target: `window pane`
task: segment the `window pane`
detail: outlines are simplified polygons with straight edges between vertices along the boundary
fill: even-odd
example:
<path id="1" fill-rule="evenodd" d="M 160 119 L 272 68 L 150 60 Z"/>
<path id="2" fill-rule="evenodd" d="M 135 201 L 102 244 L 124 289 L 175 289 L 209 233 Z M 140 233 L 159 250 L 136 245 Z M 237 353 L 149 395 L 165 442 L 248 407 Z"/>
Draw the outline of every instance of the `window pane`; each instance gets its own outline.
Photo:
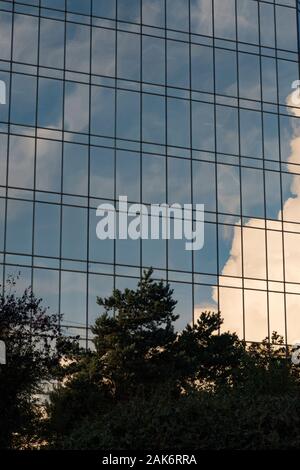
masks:
<path id="1" fill-rule="evenodd" d="M 215 36 L 218 37 L 228 39 L 235 40 L 236 35 L 235 28 L 235 0 L 214 0 L 214 16 Z"/>
<path id="2" fill-rule="evenodd" d="M 91 11 L 91 0 L 85 0 L 83 3 L 82 0 L 67 0 L 67 10 L 72 11 L 70 12 L 80 13 L 88 15 L 90 15 Z"/>
<path id="3" fill-rule="evenodd" d="M 117 52 L 117 69 L 118 77 L 121 78 L 131 80 L 140 80 L 140 37 L 136 34 L 127 33 L 123 32 L 118 32 Z"/>
<path id="4" fill-rule="evenodd" d="M 90 27 L 71 23 L 67 23 L 66 42 L 66 68 L 70 70 L 81 72 L 89 73 L 90 61 Z"/>
<path id="5" fill-rule="evenodd" d="M 39 78 L 38 111 L 38 126 L 45 127 L 57 129 L 62 129 L 63 98 L 63 82 L 60 80 L 56 80 L 43 78 Z"/>
<path id="6" fill-rule="evenodd" d="M 220 94 L 235 96 L 237 95 L 237 71 L 236 54 L 234 51 L 230 51 L 218 49 L 215 50 L 216 82 L 216 92 Z"/>
<path id="7" fill-rule="evenodd" d="M 115 18 L 116 16 L 116 0 L 108 0 L 110 1 L 104 0 L 92 0 L 93 5 L 92 6 L 93 15 L 108 18 Z"/>
<path id="8" fill-rule="evenodd" d="M 68 143 L 64 143 L 64 153 L 63 176 L 63 192 L 66 193 L 86 196 L 88 193 L 88 147 L 83 145 L 74 144 Z"/>
<path id="9" fill-rule="evenodd" d="M 204 234 L 204 245 L 202 249 L 198 251 L 193 251 L 194 259 L 194 266 L 195 272 L 206 274 L 217 274 L 217 255 L 216 257 L 217 250 L 217 246 L 216 225 L 206 222 L 204 226 L 205 233 Z"/>
<path id="10" fill-rule="evenodd" d="M 250 226 L 243 227 L 242 233 L 243 235 L 243 248 L 244 276 L 249 278 L 256 279 L 266 279 L 266 232 L 264 229 L 254 228 Z"/>
<path id="11" fill-rule="evenodd" d="M 240 121 L 241 143 L 241 154 L 244 156 L 259 158 L 262 158 L 262 125 L 261 121 L 262 117 L 260 112 L 249 110 L 240 109 Z"/>
<path id="12" fill-rule="evenodd" d="M 99 28 L 93 28 L 92 37 L 92 73 L 107 76 L 115 76 L 115 32 L 111 30 Z"/>
<path id="13" fill-rule="evenodd" d="M 248 99 L 259 100 L 261 99 L 260 78 L 260 68 L 259 57 L 255 55 L 239 53 L 239 92 L 241 97 Z"/>
<path id="14" fill-rule="evenodd" d="M 160 204 L 166 201 L 166 161 L 165 157 L 150 155 L 143 155 L 142 168 L 142 175 L 143 181 L 142 180 L 143 203 L 156 203 Z"/>
<path id="15" fill-rule="evenodd" d="M 65 130 L 69 131 L 78 132 L 87 132 L 89 125 L 89 86 L 77 83 L 65 82 L 65 124 Z"/>
<path id="16" fill-rule="evenodd" d="M 219 163 L 217 170 L 217 176 L 218 182 L 217 186 L 218 192 L 218 210 L 221 212 L 230 214 L 239 215 L 240 213 L 240 185 L 239 168 L 234 166 L 228 165 L 220 165 Z"/>
<path id="17" fill-rule="evenodd" d="M 192 89 L 207 92 L 213 92 L 214 87 L 213 78 L 213 49 L 209 47 L 191 44 L 191 57 Z"/>
<path id="18" fill-rule="evenodd" d="M 163 39 L 151 37 L 143 36 L 142 40 L 143 48 L 143 58 L 142 56 L 143 64 L 143 81 L 152 83 L 163 84 L 165 83 L 165 43 Z"/>
<path id="19" fill-rule="evenodd" d="M 215 151 L 215 139 L 214 112 L 214 108 L 211 104 L 192 101 L 192 133 L 193 131 L 192 140 L 192 146 L 194 149 L 198 149 L 210 151 Z"/>
<path id="20" fill-rule="evenodd" d="M 62 257 L 77 260 L 85 260 L 87 256 L 87 210 L 83 208 L 63 206 L 62 231 Z"/>
<path id="21" fill-rule="evenodd" d="M 239 0 L 237 3 L 237 9 L 238 35 L 238 40 L 244 42 L 258 44 L 258 6 L 257 2 L 252 2 L 248 0 Z"/>
<path id="22" fill-rule="evenodd" d="M 48 204 L 36 203 L 35 208 L 35 220 L 34 251 L 36 256 L 59 257 L 60 239 L 60 206 L 52 204 Z"/>
<path id="23" fill-rule="evenodd" d="M 121 195 L 127 196 L 129 201 L 136 202 L 140 202 L 140 159 L 139 154 L 122 151 L 118 151 L 117 154 L 116 182 L 116 189 L 117 197 Z"/>
<path id="24" fill-rule="evenodd" d="M 140 94 L 138 93 L 126 91 L 120 91 L 119 89 L 117 96 L 117 136 L 120 138 L 138 140 L 140 137 Z"/>
<path id="25" fill-rule="evenodd" d="M 50 67 L 63 68 L 64 58 L 64 23 L 61 21 L 56 21 L 54 20 L 41 18 L 40 23 L 40 54 L 39 61 L 41 66 Z"/>
<path id="26" fill-rule="evenodd" d="M 191 16 L 191 32 L 193 33 L 205 35 L 210 36 L 212 35 L 212 4 L 211 0 L 190 0 Z"/>
<path id="27" fill-rule="evenodd" d="M 261 2 L 259 2 L 260 14 L 260 35 L 261 45 L 267 47 L 275 47 L 275 29 L 274 10 L 274 6 Z"/>
<path id="28" fill-rule="evenodd" d="M 261 57 L 262 77 L 262 89 L 263 101 L 275 103 L 277 102 L 277 89 L 276 68 L 276 63 L 275 59 L 270 58 L 266 57 Z"/>
<path id="29" fill-rule="evenodd" d="M 7 160 L 7 139 L 8 141 L 7 135 L 1 134 L 0 137 L 0 185 L 4 185 L 6 184 L 6 180 Z"/>
<path id="30" fill-rule="evenodd" d="M 168 145 L 186 147 L 190 147 L 190 121 L 189 102 L 183 100 L 168 98 L 167 124 L 168 130 Z"/>
<path id="31" fill-rule="evenodd" d="M 167 28 L 178 30 L 182 30 L 187 31 L 189 30 L 189 7 L 188 0 L 166 0 L 167 14 Z"/>
<path id="32" fill-rule="evenodd" d="M 176 158 L 168 158 L 167 167 L 168 165 L 168 204 L 187 204 L 191 203 L 191 165 L 190 161 L 184 159 Z"/>
<path id="33" fill-rule="evenodd" d="M 238 116 L 237 109 L 233 108 L 225 107 L 221 106 L 217 106 L 217 128 L 216 126 L 217 134 L 217 151 L 221 153 L 235 154 L 236 156 L 238 153 Z"/>
<path id="34" fill-rule="evenodd" d="M 140 0 L 118 0 L 117 5 L 117 9 L 118 19 L 123 21 L 134 22 L 140 22 L 140 13 L 141 15 L 140 8 Z"/>
<path id="35" fill-rule="evenodd" d="M 284 49 L 294 51 L 298 51 L 297 28 L 297 13 L 296 9 L 288 8 L 281 6 L 276 6 L 276 30 L 277 48 Z"/>
<path id="36" fill-rule="evenodd" d="M 242 208 L 244 216 L 255 217 L 264 217 L 264 191 L 263 176 L 263 172 L 259 170 L 247 168 L 242 168 Z"/>
<path id="37" fill-rule="evenodd" d="M 168 84 L 171 86 L 180 87 L 184 87 L 189 88 L 189 46 L 188 44 L 175 41 L 167 41 L 167 70 Z"/>
<path id="38" fill-rule="evenodd" d="M 108 149 L 95 147 L 91 147 L 90 156 L 90 195 L 94 197 L 113 199 L 114 197 L 114 152 L 112 149 Z"/>
<path id="39" fill-rule="evenodd" d="M 199 162 L 193 161 L 193 204 L 205 204 L 205 211 L 216 211 L 216 187 L 215 164 L 204 162 Z"/>
<path id="40" fill-rule="evenodd" d="M 61 274 L 61 312 L 63 315 L 62 323 L 65 325 L 86 326 L 86 274 L 70 272 L 63 272 Z"/>
<path id="41" fill-rule="evenodd" d="M 33 206 L 32 202 L 29 202 L 13 200 L 8 199 L 7 204 L 7 222 L 6 245 L 7 252 L 29 254 L 32 252 L 32 230 L 33 210 Z"/>
<path id="42" fill-rule="evenodd" d="M 26 125 L 35 125 L 36 113 L 36 78 L 30 76 L 15 74 L 13 74 L 12 79 L 11 115 L 11 119 L 15 124 Z"/>
<path id="43" fill-rule="evenodd" d="M 279 146 L 278 123 L 278 116 L 274 114 L 265 113 L 263 114 L 264 136 L 264 158 L 272 160 L 279 160 Z"/>
<path id="44" fill-rule="evenodd" d="M 165 144 L 165 120 L 166 116 L 165 107 L 165 97 L 159 96 L 157 95 L 143 94 L 143 117 L 142 121 L 143 125 L 143 141 L 154 143 Z"/>
<path id="45" fill-rule="evenodd" d="M 30 138 L 15 136 L 11 136 L 10 141 L 9 166 L 8 182 L 10 186 L 20 187 L 25 188 L 33 188 L 34 176 L 34 158 L 35 146 L 34 139 Z"/>
<path id="46" fill-rule="evenodd" d="M 29 16 L 18 14 L 14 14 L 14 36 L 13 40 L 14 48 L 13 59 L 16 61 L 28 63 L 33 64 L 37 64 L 37 59 L 38 31 L 38 17 Z"/>
<path id="47" fill-rule="evenodd" d="M 61 167 L 62 145 L 60 142 L 58 142 L 47 140 L 40 140 L 40 138 L 37 142 L 36 169 L 36 188 L 39 190 L 50 191 L 54 191 L 59 192 L 61 189 Z"/>
<path id="48" fill-rule="evenodd" d="M 33 282 L 33 292 L 38 298 L 42 298 L 44 307 L 49 308 L 50 313 L 59 313 L 59 273 L 58 271 L 43 269 L 34 269 Z"/>
<path id="49" fill-rule="evenodd" d="M 10 59 L 11 51 L 11 43 L 12 21 L 12 17 L 11 13 L 1 12 L 0 13 L 0 58 L 5 60 L 9 60 Z"/>
<path id="50" fill-rule="evenodd" d="M 92 86 L 91 95 L 91 133 L 93 134 L 113 137 L 115 132 L 115 92 L 113 89 L 102 87 L 96 86 Z"/>
<path id="51" fill-rule="evenodd" d="M 165 15 L 164 0 L 143 0 L 142 5 L 142 20 L 143 24 L 159 27 L 164 27 L 165 23 Z"/>
<path id="52" fill-rule="evenodd" d="M 114 240 L 107 239 L 105 240 L 99 240 L 96 233 L 97 225 L 101 219 L 96 216 L 96 210 L 91 208 L 90 213 L 89 236 L 89 262 L 112 263 L 114 262 Z"/>

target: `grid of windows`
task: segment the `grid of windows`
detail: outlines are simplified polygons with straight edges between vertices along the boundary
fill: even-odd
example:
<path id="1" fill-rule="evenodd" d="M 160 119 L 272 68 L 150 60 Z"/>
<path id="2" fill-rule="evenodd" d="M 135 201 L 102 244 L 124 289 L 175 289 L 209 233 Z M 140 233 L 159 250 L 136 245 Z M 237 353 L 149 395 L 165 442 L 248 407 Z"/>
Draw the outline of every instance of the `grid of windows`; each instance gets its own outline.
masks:
<path id="1" fill-rule="evenodd" d="M 221 310 L 225 320 L 224 327 L 235 330 L 247 340 L 260 340 L 277 329 L 288 342 L 300 337 L 300 279 L 298 273 L 300 258 L 300 194 L 299 121 L 300 111 L 291 99 L 292 82 L 299 79 L 297 10 L 295 0 L 53 0 L 17 1 L 0 1 L 0 79 L 6 82 L 8 93 L 7 105 L 0 105 L 0 257 L 4 277 L 21 272 L 21 288 L 30 284 L 52 309 L 64 313 L 64 323 L 88 339 L 88 327 L 99 312 L 95 297 L 108 295 L 114 287 L 134 287 L 143 267 L 154 266 L 156 277 L 170 280 L 178 301 L 179 329 L 205 309 Z M 176 240 L 100 241 L 96 238 L 96 207 L 103 202 L 115 202 L 120 194 L 127 194 L 130 202 L 157 203 L 205 203 L 205 242 L 203 250 L 192 253 L 184 250 L 184 242 Z"/>

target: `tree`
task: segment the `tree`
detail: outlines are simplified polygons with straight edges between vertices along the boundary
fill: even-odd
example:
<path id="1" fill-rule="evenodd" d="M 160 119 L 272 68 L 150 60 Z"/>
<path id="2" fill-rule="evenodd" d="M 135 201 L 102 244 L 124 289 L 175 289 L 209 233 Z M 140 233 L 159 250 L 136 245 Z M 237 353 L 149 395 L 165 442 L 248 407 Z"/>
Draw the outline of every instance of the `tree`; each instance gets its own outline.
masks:
<path id="1" fill-rule="evenodd" d="M 6 344 L 7 363 L 0 366 L 0 448 L 26 447 L 37 440 L 42 417 L 41 412 L 39 397 L 45 390 L 45 383 L 60 376 L 61 372 L 60 361 L 63 355 L 77 349 L 77 340 L 63 338 L 60 329 L 61 315 L 48 314 L 48 310 L 42 307 L 42 301 L 34 296 L 30 289 L 26 289 L 21 297 L 16 295 L 15 288 L 16 282 L 12 279 L 8 279 L 0 297 L 0 339 Z"/>

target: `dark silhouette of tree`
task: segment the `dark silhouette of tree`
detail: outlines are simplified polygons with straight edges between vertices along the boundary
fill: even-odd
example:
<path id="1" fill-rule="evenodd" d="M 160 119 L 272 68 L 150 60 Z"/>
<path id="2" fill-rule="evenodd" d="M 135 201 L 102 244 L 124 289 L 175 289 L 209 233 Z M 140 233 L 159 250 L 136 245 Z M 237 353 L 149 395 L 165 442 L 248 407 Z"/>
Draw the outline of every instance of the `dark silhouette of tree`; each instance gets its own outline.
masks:
<path id="1" fill-rule="evenodd" d="M 61 375 L 60 360 L 64 353 L 70 354 L 77 346 L 76 341 L 64 338 L 60 332 L 60 316 L 48 313 L 42 306 L 41 300 L 37 299 L 28 288 L 21 296 L 17 296 L 15 290 L 15 283 L 14 279 L 9 279 L 0 297 L 0 339 L 6 344 L 6 364 L 0 366 L 0 448 L 26 447 L 39 438 L 40 425 L 42 418 L 40 406 L 39 395 L 45 391 L 45 383 Z"/>

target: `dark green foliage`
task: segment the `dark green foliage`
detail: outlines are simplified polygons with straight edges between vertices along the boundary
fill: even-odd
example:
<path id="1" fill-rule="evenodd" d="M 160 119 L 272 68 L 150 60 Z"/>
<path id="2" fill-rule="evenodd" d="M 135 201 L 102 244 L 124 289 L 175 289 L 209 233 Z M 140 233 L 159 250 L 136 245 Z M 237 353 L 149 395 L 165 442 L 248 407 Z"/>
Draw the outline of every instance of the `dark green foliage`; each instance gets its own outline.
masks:
<path id="1" fill-rule="evenodd" d="M 61 336 L 59 327 L 60 319 L 59 315 L 48 315 L 47 311 L 41 306 L 41 300 L 36 299 L 30 290 L 26 290 L 22 296 L 17 296 L 14 290 L 15 282 L 10 279 L 5 287 L 5 294 L 0 295 L 0 339 L 5 342 L 7 353 L 7 365 L 0 365 L 0 448 L 25 447 L 38 440 L 37 436 L 40 431 L 41 417 L 38 395 L 44 391 L 44 383 L 60 376 L 60 367 L 59 362 L 65 350 L 70 353 L 75 344 L 70 340 L 65 339 Z"/>

